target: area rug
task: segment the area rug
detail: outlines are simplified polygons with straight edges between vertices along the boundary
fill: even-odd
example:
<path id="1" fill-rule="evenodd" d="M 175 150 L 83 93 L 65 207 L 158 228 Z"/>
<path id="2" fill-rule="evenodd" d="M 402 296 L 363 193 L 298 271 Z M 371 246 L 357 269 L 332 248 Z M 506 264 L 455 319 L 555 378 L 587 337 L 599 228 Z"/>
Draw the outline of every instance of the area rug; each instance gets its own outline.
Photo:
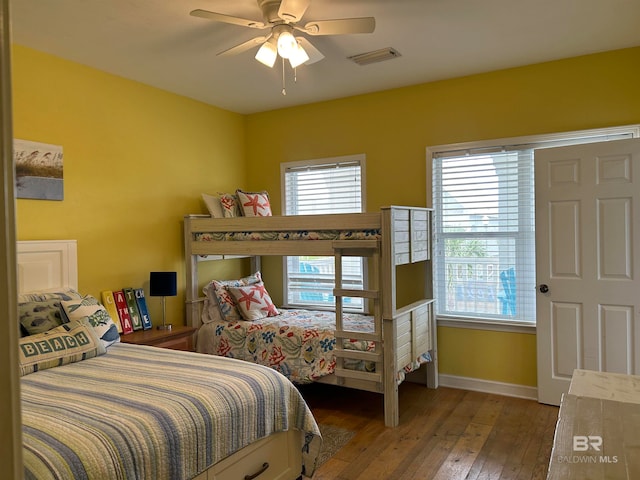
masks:
<path id="1" fill-rule="evenodd" d="M 356 432 L 332 425 L 318 424 L 323 440 L 323 442 L 317 465 L 320 466 L 330 458 L 352 439 Z"/>

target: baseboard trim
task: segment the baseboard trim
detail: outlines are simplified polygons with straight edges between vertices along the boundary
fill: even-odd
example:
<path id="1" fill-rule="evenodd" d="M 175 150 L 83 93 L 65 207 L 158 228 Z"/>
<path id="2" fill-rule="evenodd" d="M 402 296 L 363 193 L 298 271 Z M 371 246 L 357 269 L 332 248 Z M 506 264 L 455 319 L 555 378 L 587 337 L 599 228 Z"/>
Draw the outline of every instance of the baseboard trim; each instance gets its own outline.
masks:
<path id="1" fill-rule="evenodd" d="M 529 386 L 514 384 L 474 378 L 443 374 L 438 374 L 439 384 L 441 386 L 501 395 L 526 399 L 537 400 L 537 388 Z"/>

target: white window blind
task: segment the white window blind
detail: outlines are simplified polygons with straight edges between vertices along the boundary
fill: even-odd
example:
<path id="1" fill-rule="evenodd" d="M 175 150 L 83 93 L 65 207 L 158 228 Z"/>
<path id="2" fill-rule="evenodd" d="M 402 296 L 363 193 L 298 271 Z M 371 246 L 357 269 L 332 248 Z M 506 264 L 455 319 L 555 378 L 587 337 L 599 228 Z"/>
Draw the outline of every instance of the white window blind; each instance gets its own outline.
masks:
<path id="1" fill-rule="evenodd" d="M 297 215 L 362 212 L 361 173 L 360 160 L 331 163 L 291 166 L 285 168 L 285 215 Z"/>
<path id="2" fill-rule="evenodd" d="M 533 149 L 435 157 L 433 182 L 436 242 L 436 281 L 439 315 L 531 322 L 535 321 L 535 251 Z"/>
<path id="3" fill-rule="evenodd" d="M 607 141 L 635 137 L 640 133 L 638 126 L 630 126 L 542 135 L 483 142 L 466 147 L 461 144 L 430 148 L 433 165 L 433 191 L 435 251 L 434 259 L 436 298 L 436 312 L 439 318 L 534 323 L 536 294 L 535 261 L 534 149 Z"/>
<path id="4" fill-rule="evenodd" d="M 309 215 L 339 213 L 358 213 L 363 211 L 362 175 L 364 156 L 351 156 L 339 158 L 284 164 L 282 169 L 284 180 L 284 207 L 285 215 Z M 307 256 L 290 256 L 285 258 L 284 266 L 285 274 L 285 301 L 288 306 L 301 306 L 319 308 L 333 308 L 335 300 L 332 293 L 335 285 L 335 266 L 333 257 Z M 361 257 L 345 257 L 343 261 L 343 283 L 345 288 L 364 289 L 364 263 Z M 344 308 L 361 312 L 365 308 L 361 298 L 344 298 Z"/>

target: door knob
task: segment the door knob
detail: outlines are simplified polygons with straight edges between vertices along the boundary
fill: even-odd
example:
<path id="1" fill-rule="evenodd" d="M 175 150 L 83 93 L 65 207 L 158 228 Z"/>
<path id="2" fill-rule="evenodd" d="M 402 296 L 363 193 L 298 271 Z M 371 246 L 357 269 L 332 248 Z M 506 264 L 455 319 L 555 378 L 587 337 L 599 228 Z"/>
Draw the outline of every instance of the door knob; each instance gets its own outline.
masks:
<path id="1" fill-rule="evenodd" d="M 540 292 L 542 293 L 546 293 L 550 290 L 549 289 L 548 285 L 544 284 L 540 284 L 539 289 Z"/>

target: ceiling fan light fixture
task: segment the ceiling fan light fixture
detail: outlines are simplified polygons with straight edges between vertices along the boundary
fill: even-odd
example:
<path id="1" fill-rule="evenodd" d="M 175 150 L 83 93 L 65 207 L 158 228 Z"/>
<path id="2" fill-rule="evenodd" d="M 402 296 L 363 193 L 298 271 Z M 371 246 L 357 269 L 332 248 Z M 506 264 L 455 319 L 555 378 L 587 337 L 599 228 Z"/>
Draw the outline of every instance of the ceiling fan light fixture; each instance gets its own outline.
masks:
<path id="1" fill-rule="evenodd" d="M 277 52 L 282 58 L 289 59 L 298 47 L 298 44 L 292 33 L 288 31 L 283 31 L 278 35 L 277 44 Z"/>
<path id="2" fill-rule="evenodd" d="M 289 61 L 291 65 L 294 69 L 308 61 L 310 58 L 309 56 L 302 46 L 297 42 L 297 46 L 289 57 Z"/>
<path id="3" fill-rule="evenodd" d="M 278 52 L 276 47 L 271 41 L 267 41 L 260 47 L 255 56 L 256 60 L 257 60 L 264 65 L 270 68 L 273 67 L 277 58 Z"/>

